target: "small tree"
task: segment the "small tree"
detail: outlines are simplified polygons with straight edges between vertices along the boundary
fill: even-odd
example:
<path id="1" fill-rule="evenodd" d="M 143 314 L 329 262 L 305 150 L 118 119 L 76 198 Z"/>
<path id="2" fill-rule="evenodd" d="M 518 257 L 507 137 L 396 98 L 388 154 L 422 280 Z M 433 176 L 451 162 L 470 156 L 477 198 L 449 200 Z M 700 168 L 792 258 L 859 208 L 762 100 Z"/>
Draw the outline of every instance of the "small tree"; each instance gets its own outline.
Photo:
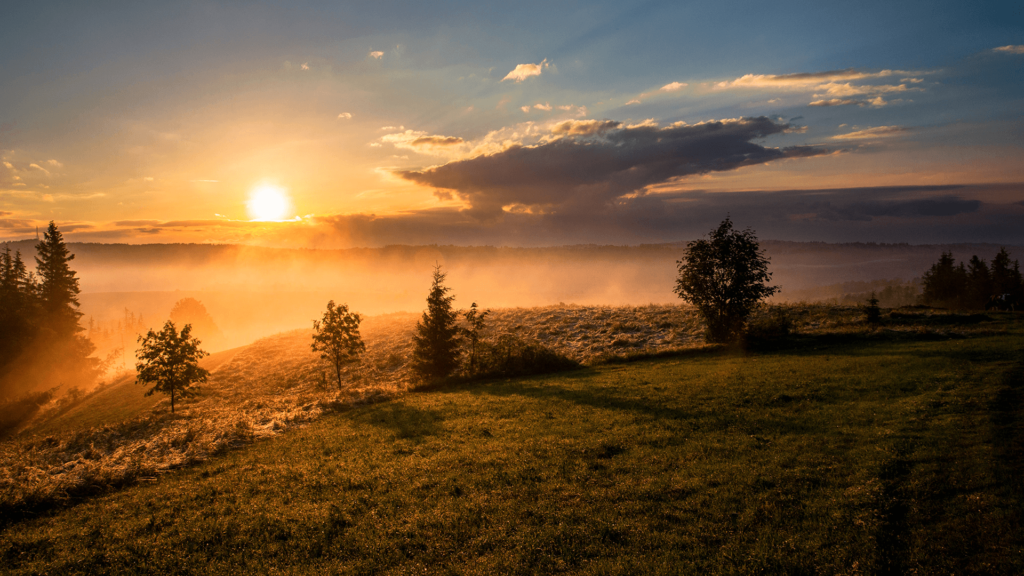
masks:
<path id="1" fill-rule="evenodd" d="M 777 292 L 780 288 L 766 285 L 772 274 L 767 270 L 770 260 L 760 248 L 756 237 L 750 229 L 740 232 L 734 231 L 732 221 L 727 217 L 716 230 L 711 231 L 708 238 L 689 242 L 683 259 L 677 261 L 679 274 L 674 291 L 684 300 L 694 305 L 705 323 L 707 340 L 711 342 L 729 342 L 740 335 L 748 317 L 757 303 Z"/>
<path id="2" fill-rule="evenodd" d="M 341 377 L 342 369 L 347 365 L 359 362 L 359 355 L 365 350 L 365 346 L 361 339 L 359 328 L 361 318 L 359 314 L 349 312 L 347 305 L 343 304 L 336 307 L 332 299 L 327 305 L 327 309 L 322 319 L 313 323 L 313 341 L 311 347 L 314 352 L 319 352 L 322 359 L 331 363 L 335 370 L 337 382 L 340 391 L 342 386 Z"/>
<path id="3" fill-rule="evenodd" d="M 147 334 L 138 338 L 140 346 L 136 353 L 138 361 L 136 367 L 138 373 L 136 384 L 152 384 L 153 388 L 146 392 L 146 396 L 161 392 L 170 395 L 172 414 L 174 410 L 176 397 L 187 398 L 194 395 L 198 391 L 193 385 L 207 380 L 209 372 L 198 365 L 199 360 L 209 354 L 198 347 L 201 343 L 198 339 L 191 337 L 191 326 L 186 324 L 179 333 L 172 321 L 168 320 L 160 332 L 149 330 Z"/>
<path id="4" fill-rule="evenodd" d="M 870 297 L 866 300 L 867 305 L 864 309 L 865 319 L 869 324 L 876 325 L 881 322 L 881 310 L 879 306 L 879 300 L 876 296 L 875 292 L 871 292 Z"/>
<path id="5" fill-rule="evenodd" d="M 486 316 L 490 313 L 490 309 L 479 313 L 476 303 L 474 301 L 468 311 L 464 313 L 464 317 L 468 324 L 468 328 L 464 329 L 463 332 L 468 339 L 469 349 L 469 359 L 468 374 L 474 374 L 476 370 L 477 359 L 478 355 L 478 346 L 483 329 L 484 329 Z"/>
<path id="6" fill-rule="evenodd" d="M 434 269 L 432 286 L 427 298 L 427 308 L 416 328 L 416 333 L 413 338 L 415 345 L 411 366 L 414 372 L 425 378 L 442 378 L 448 376 L 458 367 L 459 361 L 460 330 L 457 324 L 457 314 L 452 305 L 455 297 L 446 295 L 451 289 L 443 285 L 446 275 L 438 264 Z"/>

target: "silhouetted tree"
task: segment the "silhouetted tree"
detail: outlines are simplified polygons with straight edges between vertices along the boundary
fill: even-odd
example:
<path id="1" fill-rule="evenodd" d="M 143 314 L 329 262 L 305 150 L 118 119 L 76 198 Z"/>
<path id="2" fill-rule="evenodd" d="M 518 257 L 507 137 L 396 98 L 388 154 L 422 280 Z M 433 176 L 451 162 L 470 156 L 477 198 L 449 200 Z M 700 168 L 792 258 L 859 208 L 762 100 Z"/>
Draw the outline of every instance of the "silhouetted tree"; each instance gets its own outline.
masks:
<path id="1" fill-rule="evenodd" d="M 455 297 L 447 295 L 450 289 L 443 284 L 447 274 L 441 271 L 441 266 L 437 265 L 434 270 L 432 286 L 427 298 L 427 309 L 423 314 L 421 321 L 417 323 L 416 332 L 413 338 L 415 345 L 411 366 L 414 372 L 424 378 L 442 378 L 448 376 L 458 367 L 459 361 L 460 330 L 457 324 L 457 314 L 452 305 Z"/>
<path id="2" fill-rule="evenodd" d="M 342 387 L 341 374 L 344 367 L 359 361 L 359 355 L 365 350 L 365 346 L 361 339 L 359 328 L 361 318 L 359 314 L 349 312 L 347 305 L 343 304 L 336 307 L 332 299 L 327 305 L 327 309 L 321 321 L 314 321 L 313 341 L 311 347 L 314 352 L 319 352 L 322 359 L 331 363 L 335 370 L 338 387 Z"/>
<path id="3" fill-rule="evenodd" d="M 879 306 L 879 300 L 876 296 L 875 292 L 872 292 L 867 300 L 867 305 L 864 309 L 865 319 L 869 324 L 879 324 L 881 321 L 881 310 Z"/>
<path id="4" fill-rule="evenodd" d="M 139 337 L 140 346 L 136 353 L 137 384 L 153 384 L 152 388 L 144 395 L 149 396 L 156 392 L 170 395 L 172 413 L 174 412 L 176 397 L 187 398 L 196 394 L 197 390 L 194 384 L 206 381 L 209 373 L 197 363 L 208 354 L 199 347 L 201 343 L 198 339 L 191 337 L 191 326 L 187 324 L 178 332 L 173 322 L 168 320 L 161 331 L 157 332 L 151 330 L 144 336 Z"/>
<path id="5" fill-rule="evenodd" d="M 999 296 L 1007 294 L 1018 301 L 1024 300 L 1024 283 L 1017 259 L 1011 262 L 1009 253 L 1002 247 L 993 259 L 991 269 L 992 295 Z"/>
<path id="6" fill-rule="evenodd" d="M 744 325 L 754 306 L 778 291 L 778 287 L 768 286 L 771 276 L 767 269 L 770 260 L 760 248 L 756 237 L 751 229 L 740 232 L 734 231 L 732 221 L 727 217 L 707 238 L 689 242 L 683 259 L 677 261 L 679 274 L 674 291 L 684 300 L 694 305 L 705 323 L 707 340 L 711 342 L 727 342 L 741 335 Z"/>
<path id="7" fill-rule="evenodd" d="M 194 335 L 202 338 L 210 347 L 223 339 L 223 334 L 201 301 L 191 297 L 187 297 L 177 301 L 170 312 L 169 318 L 177 325 L 191 324 Z"/>
<path id="8" fill-rule="evenodd" d="M 937 305 L 953 307 L 958 307 L 962 306 L 967 284 L 967 273 L 962 263 L 957 266 L 951 252 L 943 252 L 938 260 L 922 277 L 923 286 L 922 301 L 928 305 Z"/>
<path id="9" fill-rule="evenodd" d="M 964 305 L 968 308 L 978 309 L 983 308 L 990 298 L 993 292 L 993 285 L 991 275 L 988 267 L 985 261 L 974 255 L 969 262 L 967 267 L 965 293 L 964 298 Z"/>
<path id="10" fill-rule="evenodd" d="M 479 313 L 476 303 L 474 301 L 468 311 L 463 314 L 469 328 L 462 330 L 468 341 L 469 355 L 468 374 L 474 374 L 476 370 L 477 359 L 478 355 L 478 347 L 482 332 L 485 326 L 485 319 L 490 312 L 489 309 Z"/>
<path id="11" fill-rule="evenodd" d="M 4 253 L 0 253 L 0 373 L 4 372 L 8 364 L 15 361 L 33 338 L 34 325 L 38 323 L 39 312 L 35 286 L 32 276 L 28 273 L 19 251 L 12 256 L 9 247 L 5 247 Z"/>
<path id="12" fill-rule="evenodd" d="M 68 249 L 55 223 L 51 221 L 41 241 L 36 245 L 37 253 L 36 261 L 39 280 L 38 292 L 43 310 L 48 322 L 53 324 L 58 333 L 73 334 L 81 331 L 78 321 L 82 314 L 78 311 L 80 287 L 74 272 L 68 263 L 76 257 Z"/>

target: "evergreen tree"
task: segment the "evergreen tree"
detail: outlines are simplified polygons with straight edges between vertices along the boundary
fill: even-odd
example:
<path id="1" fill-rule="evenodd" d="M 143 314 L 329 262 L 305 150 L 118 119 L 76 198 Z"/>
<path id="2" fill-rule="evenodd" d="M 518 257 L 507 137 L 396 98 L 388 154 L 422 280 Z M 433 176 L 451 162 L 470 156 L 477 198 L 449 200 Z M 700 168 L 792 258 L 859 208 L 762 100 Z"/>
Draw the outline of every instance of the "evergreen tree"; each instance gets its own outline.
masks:
<path id="1" fill-rule="evenodd" d="M 427 308 L 416 328 L 416 333 L 413 338 L 415 345 L 411 366 L 414 372 L 426 379 L 442 378 L 450 375 L 458 367 L 459 359 L 460 330 L 456 324 L 457 314 L 452 305 L 455 297 L 447 295 L 450 289 L 443 284 L 447 274 L 441 271 L 441 266 L 437 265 L 434 270 L 432 286 L 427 298 Z"/>
<path id="2" fill-rule="evenodd" d="M 35 287 L 31 276 L 28 272 L 19 251 L 12 256 L 9 247 L 5 247 L 4 253 L 0 253 L 0 375 L 6 374 L 8 367 L 20 358 L 21 354 L 33 339 L 34 329 L 38 316 L 35 298 Z"/>
<path id="3" fill-rule="evenodd" d="M 967 308 L 978 309 L 984 308 L 992 294 L 993 290 L 993 284 L 991 275 L 988 267 L 985 261 L 974 255 L 967 266 L 966 281 L 966 286 L 964 303 Z"/>
<path id="4" fill-rule="evenodd" d="M 77 323 L 82 314 L 79 310 L 78 296 L 80 292 L 79 283 L 68 263 L 76 257 L 71 254 L 54 222 L 51 220 L 43 238 L 36 246 L 38 254 L 36 258 L 39 281 L 38 291 L 43 312 L 59 334 L 74 334 L 83 330 Z"/>
<path id="5" fill-rule="evenodd" d="M 1004 247 L 999 252 L 993 259 L 991 268 L 992 290 L 992 295 L 997 296 L 1008 294 L 1019 301 L 1024 298 L 1024 282 L 1019 267 L 1019 262 L 1015 260 L 1011 261 L 1009 254 Z"/>
<path id="6" fill-rule="evenodd" d="M 923 286 L 922 301 L 928 305 L 955 307 L 961 307 L 967 282 L 967 273 L 962 263 L 957 266 L 951 252 L 943 252 L 939 260 L 922 276 Z"/>

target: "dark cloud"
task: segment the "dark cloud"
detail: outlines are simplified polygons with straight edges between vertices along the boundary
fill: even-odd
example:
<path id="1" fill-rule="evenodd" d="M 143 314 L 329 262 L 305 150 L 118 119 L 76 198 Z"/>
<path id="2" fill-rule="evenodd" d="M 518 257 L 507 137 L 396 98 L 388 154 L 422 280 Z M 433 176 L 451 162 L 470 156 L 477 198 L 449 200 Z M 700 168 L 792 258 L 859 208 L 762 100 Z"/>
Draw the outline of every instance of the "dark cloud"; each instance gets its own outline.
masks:
<path id="1" fill-rule="evenodd" d="M 471 205 L 474 214 L 490 217 L 500 215 L 503 207 L 519 205 L 547 212 L 592 208 L 641 190 L 645 187 L 679 177 L 729 170 L 785 158 L 806 157 L 826 154 L 826 150 L 816 147 L 769 148 L 751 141 L 786 131 L 791 125 L 761 117 L 663 128 L 646 125 L 622 128 L 616 123 L 575 122 L 556 125 L 556 130 L 567 137 L 533 146 L 514 146 L 499 153 L 458 161 L 419 171 L 399 172 L 403 178 L 439 189 L 451 190 Z"/>
<path id="2" fill-rule="evenodd" d="M 431 136 L 424 136 L 415 139 L 411 143 L 412 146 L 447 146 L 459 144 L 463 142 L 463 139 L 459 137 Z"/>
<path id="3" fill-rule="evenodd" d="M 979 241 L 1024 245 L 1024 230 L 1018 225 L 1024 218 L 1024 204 L 1016 200 L 1024 196 L 1024 185 L 960 185 L 733 192 L 711 192 L 695 191 L 627 197 L 587 210 L 542 213 L 506 212 L 489 221 L 452 209 L 387 216 L 350 215 L 316 219 L 314 246 L 370 246 L 390 244 L 458 244 L 532 246 L 588 243 L 603 244 L 630 244 L 689 240 L 703 235 L 729 214 L 738 227 L 753 227 L 761 238 L 798 241 L 931 243 Z M 1004 204 L 983 203 L 971 196 L 1004 197 Z"/>

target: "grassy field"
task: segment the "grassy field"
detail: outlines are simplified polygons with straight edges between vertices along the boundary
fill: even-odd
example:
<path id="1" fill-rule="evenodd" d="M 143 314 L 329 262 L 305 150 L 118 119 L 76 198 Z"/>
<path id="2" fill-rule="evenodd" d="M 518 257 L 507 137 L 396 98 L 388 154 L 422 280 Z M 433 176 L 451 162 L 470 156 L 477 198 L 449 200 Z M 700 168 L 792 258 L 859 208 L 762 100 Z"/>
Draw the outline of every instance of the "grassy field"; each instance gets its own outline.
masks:
<path id="1" fill-rule="evenodd" d="M 7 525 L 0 534 L 0 565 L 8 573 L 539 573 L 634 574 L 640 573 L 935 574 L 1015 574 L 1024 572 L 1024 537 L 1021 532 L 1024 486 L 1024 338 L 1020 321 L 1005 318 L 999 329 L 980 330 L 969 338 L 877 334 L 808 338 L 788 349 L 750 354 L 717 350 L 587 369 L 548 377 L 467 384 L 329 414 L 304 427 L 145 483 Z"/>

